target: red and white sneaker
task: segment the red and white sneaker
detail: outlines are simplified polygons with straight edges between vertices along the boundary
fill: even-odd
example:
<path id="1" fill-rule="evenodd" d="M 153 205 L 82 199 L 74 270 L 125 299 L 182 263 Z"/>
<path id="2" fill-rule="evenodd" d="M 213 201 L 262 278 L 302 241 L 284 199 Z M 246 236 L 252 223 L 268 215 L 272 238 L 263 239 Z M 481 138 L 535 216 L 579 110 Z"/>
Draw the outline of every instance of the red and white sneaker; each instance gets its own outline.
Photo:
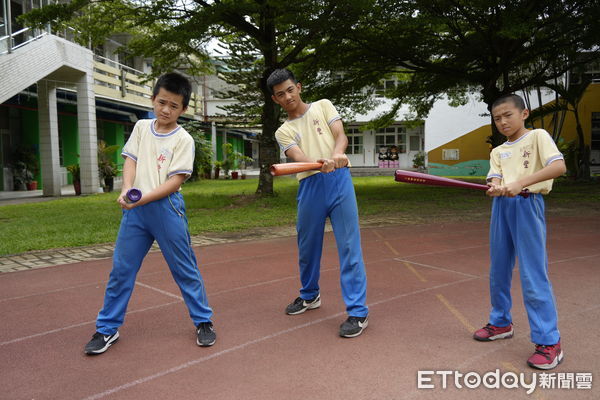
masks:
<path id="1" fill-rule="evenodd" d="M 546 370 L 552 369 L 562 362 L 563 358 L 563 353 L 561 349 L 560 341 L 558 344 L 549 346 L 543 345 L 537 345 L 534 353 L 527 361 L 528 365 L 535 368 Z"/>
<path id="2" fill-rule="evenodd" d="M 488 323 L 486 326 L 476 331 L 473 336 L 474 339 L 480 341 L 491 341 L 499 339 L 508 339 L 513 337 L 513 327 L 512 323 L 505 327 L 500 327 L 492 325 Z"/>

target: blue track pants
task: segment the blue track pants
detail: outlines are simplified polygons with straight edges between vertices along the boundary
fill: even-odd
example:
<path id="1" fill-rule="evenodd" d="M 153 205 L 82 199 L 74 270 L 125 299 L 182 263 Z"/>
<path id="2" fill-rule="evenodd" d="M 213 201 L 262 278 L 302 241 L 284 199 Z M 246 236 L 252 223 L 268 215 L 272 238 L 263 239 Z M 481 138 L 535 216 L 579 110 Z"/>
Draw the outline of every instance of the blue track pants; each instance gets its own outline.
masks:
<path id="1" fill-rule="evenodd" d="M 329 217 L 332 225 L 337 246 L 340 265 L 340 279 L 342 295 L 349 316 L 365 317 L 368 313 L 366 302 L 366 288 L 367 284 L 365 268 L 362 255 L 356 198 L 349 168 L 342 168 L 328 174 L 317 173 L 300 181 L 297 198 L 298 204 L 297 229 L 298 237 L 300 280 L 302 285 L 300 297 L 307 300 L 315 297 L 319 292 L 320 267 L 326 218 Z"/>
<path id="2" fill-rule="evenodd" d="M 164 198 L 129 210 L 124 210 L 113 258 L 113 266 L 105 293 L 104 306 L 98 315 L 96 326 L 97 331 L 105 335 L 113 335 L 123 323 L 128 303 L 134 288 L 136 277 L 144 258 L 155 239 L 156 240 L 169 267 L 173 277 L 179 287 L 194 325 L 211 320 L 212 312 L 208 304 L 203 282 L 191 244 L 183 197 L 178 191 Z"/>
<path id="3" fill-rule="evenodd" d="M 546 247 L 546 227 L 544 213 L 544 200 L 541 194 L 532 194 L 527 198 L 517 196 L 513 198 L 505 197 L 495 197 L 493 201 L 490 231 L 491 264 L 490 273 L 490 288 L 492 308 L 489 322 L 496 326 L 506 326 L 512 322 L 510 310 L 512 306 L 511 289 L 512 272 L 515 264 L 515 256 L 519 261 L 519 269 L 524 301 L 530 325 L 532 342 L 543 345 L 552 345 L 559 342 L 560 336 L 557 325 L 557 311 L 551 283 L 548 276 L 548 267 Z"/>

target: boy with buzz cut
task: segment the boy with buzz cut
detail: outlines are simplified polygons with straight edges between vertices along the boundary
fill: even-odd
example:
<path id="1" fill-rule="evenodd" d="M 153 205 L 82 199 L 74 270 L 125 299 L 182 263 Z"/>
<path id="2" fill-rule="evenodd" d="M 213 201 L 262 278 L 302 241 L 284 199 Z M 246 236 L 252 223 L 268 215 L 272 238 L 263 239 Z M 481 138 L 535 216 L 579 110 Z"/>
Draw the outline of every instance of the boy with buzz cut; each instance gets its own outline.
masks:
<path id="1" fill-rule="evenodd" d="M 565 173 L 566 169 L 563 157 L 549 134 L 543 129 L 528 130 L 524 125 L 529 113 L 521 97 L 511 94 L 499 98 L 493 104 L 491 110 L 494 122 L 499 131 L 508 138 L 506 142 L 492 150 L 490 158 L 490 169 L 487 176 L 489 188 L 487 194 L 493 198 L 490 234 L 491 265 L 490 270 L 490 294 L 492 307 L 488 324 L 474 333 L 474 340 L 487 341 L 512 338 L 513 326 L 510 312 L 512 304 L 510 290 L 515 257 L 519 259 L 519 267 L 523 296 L 531 331 L 530 337 L 535 346 L 535 352 L 527 361 L 529 366 L 545 370 L 554 368 L 563 360 L 555 299 L 549 278 L 546 248 L 546 231 L 543 196 L 552 190 L 553 179 Z M 527 198 L 517 195 L 524 189 L 530 193 Z"/>
<path id="2" fill-rule="evenodd" d="M 276 132 L 276 138 L 285 155 L 297 162 L 323 162 L 321 170 L 298 173 L 299 186 L 297 198 L 297 226 L 301 288 L 299 296 L 284 311 L 289 315 L 296 315 L 319 307 L 321 303 L 319 288 L 320 266 L 326 217 L 330 218 L 337 244 L 340 266 L 342 294 L 348 315 L 347 319 L 340 327 L 339 334 L 343 337 L 354 337 L 360 335 L 367 326 L 368 309 L 366 305 L 366 273 L 362 255 L 356 198 L 350 173 L 348 157 L 344 153 L 348 143 L 340 116 L 330 101 L 325 99 L 309 104 L 304 103 L 300 97 L 301 85 L 289 70 L 277 69 L 267 78 L 267 85 L 272 94 L 272 99 L 287 112 L 288 118 Z"/>
<path id="3" fill-rule="evenodd" d="M 96 332 L 84 350 L 87 355 L 102 354 L 119 338 L 118 328 L 123 324 L 127 306 L 134 287 L 137 273 L 152 243 L 156 240 L 187 305 L 190 316 L 196 328 L 198 346 L 212 346 L 217 338 L 211 322 L 212 311 L 208 304 L 203 282 L 191 244 L 183 197 L 180 192 L 181 185 L 192 174 L 194 157 L 194 140 L 176 121 L 186 111 L 192 90 L 189 80 L 178 73 L 168 73 L 159 78 L 153 90 L 152 102 L 155 119 L 140 120 L 136 124 L 122 152 L 125 161 L 123 169 L 123 186 L 117 201 L 123 210 L 123 214 L 113 257 L 113 266 L 106 289 L 103 308 L 98 315 L 96 323 Z M 128 203 L 126 196 L 127 191 L 134 187 L 142 191 L 142 198 L 134 203 Z"/>

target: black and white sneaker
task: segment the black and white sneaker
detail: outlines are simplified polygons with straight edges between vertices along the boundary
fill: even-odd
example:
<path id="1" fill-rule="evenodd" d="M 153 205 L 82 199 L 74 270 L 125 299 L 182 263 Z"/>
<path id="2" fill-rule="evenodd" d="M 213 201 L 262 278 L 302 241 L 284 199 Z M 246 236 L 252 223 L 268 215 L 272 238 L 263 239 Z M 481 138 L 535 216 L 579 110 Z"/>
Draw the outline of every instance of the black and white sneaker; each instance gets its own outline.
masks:
<path id="1" fill-rule="evenodd" d="M 206 347 L 211 346 L 216 342 L 216 333 L 213 327 L 212 322 L 203 322 L 197 325 L 197 345 L 202 347 Z"/>
<path id="2" fill-rule="evenodd" d="M 359 336 L 368 325 L 368 317 L 361 317 L 349 316 L 345 322 L 341 324 L 340 329 L 340 333 L 339 331 L 340 336 L 350 338 L 354 337 Z"/>
<path id="3" fill-rule="evenodd" d="M 115 334 L 111 335 L 104 335 L 98 332 L 95 333 L 90 341 L 85 346 L 84 352 L 89 355 L 95 355 L 100 354 L 104 352 L 115 342 L 119 339 L 119 335 L 118 330 Z"/>
<path id="4" fill-rule="evenodd" d="M 305 300 L 300 297 L 296 298 L 293 303 L 289 304 L 286 308 L 285 313 L 289 315 L 295 315 L 303 313 L 308 310 L 317 308 L 321 306 L 320 293 L 316 297 L 310 300 Z"/>

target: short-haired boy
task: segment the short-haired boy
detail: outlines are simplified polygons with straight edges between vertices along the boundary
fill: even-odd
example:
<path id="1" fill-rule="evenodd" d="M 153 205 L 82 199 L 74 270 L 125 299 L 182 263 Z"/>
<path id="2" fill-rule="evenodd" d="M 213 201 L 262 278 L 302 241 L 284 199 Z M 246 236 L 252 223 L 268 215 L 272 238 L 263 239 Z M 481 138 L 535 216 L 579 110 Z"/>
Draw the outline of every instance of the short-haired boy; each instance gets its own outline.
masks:
<path id="1" fill-rule="evenodd" d="M 362 255 L 356 198 L 349 168 L 349 160 L 345 153 L 348 142 L 340 116 L 330 101 L 325 99 L 309 104 L 303 102 L 300 96 L 302 86 L 288 69 L 277 69 L 268 77 L 267 84 L 272 93 L 272 99 L 287 112 L 288 118 L 276 133 L 276 138 L 285 155 L 297 162 L 310 162 L 319 161 L 323 163 L 321 170 L 298 173 L 299 186 L 297 199 L 298 205 L 297 225 L 301 287 L 300 294 L 284 311 L 289 315 L 296 315 L 319 307 L 321 303 L 319 288 L 320 266 L 326 217 L 330 218 L 336 240 L 340 264 L 340 280 L 342 293 L 348 315 L 347 320 L 341 324 L 339 334 L 343 337 L 354 337 L 360 335 L 367 326 L 368 309 L 366 305 L 366 274 Z"/>
<path id="2" fill-rule="evenodd" d="M 524 125 L 529 113 L 521 97 L 513 94 L 501 97 L 493 103 L 491 110 L 494 122 L 500 133 L 507 137 L 507 141 L 492 150 L 490 158 L 490 169 L 487 176 L 489 188 L 487 194 L 494 197 L 493 201 L 490 231 L 490 246 L 491 256 L 490 279 L 491 312 L 488 325 L 474 333 L 474 340 L 485 341 L 512 338 L 513 326 L 510 312 L 512 304 L 510 289 L 515 258 L 519 259 L 519 267 L 523 296 L 531 331 L 531 339 L 535 346 L 535 353 L 526 361 L 532 368 L 551 369 L 557 366 L 563 359 L 557 320 L 557 311 L 551 283 L 549 279 L 546 246 L 546 228 L 543 197 L 552 189 L 553 179 L 565 173 L 566 169 L 563 157 L 549 134 L 543 129 L 528 130 Z M 523 189 L 529 192 L 529 197 L 518 196 Z"/>
<path id="3" fill-rule="evenodd" d="M 152 243 L 156 240 L 187 305 L 191 319 L 196 327 L 198 346 L 210 346 L 215 343 L 216 335 L 211 322 L 212 311 L 208 304 L 203 282 L 191 244 L 183 197 L 179 191 L 182 184 L 192 174 L 194 157 L 194 139 L 176 121 L 187 110 L 192 88 L 188 79 L 178 73 L 168 73 L 159 78 L 153 90 L 152 102 L 155 119 L 138 120 L 122 152 L 125 161 L 123 171 L 123 186 L 117 202 L 124 209 L 113 257 L 113 266 L 106 289 L 103 308 L 98 315 L 96 323 L 96 332 L 84 348 L 85 353 L 91 355 L 103 353 L 119 338 L 118 328 L 123 324 L 128 303 L 134 287 L 137 273 Z M 142 193 L 141 199 L 134 203 L 127 203 L 126 192 L 133 187 L 140 189 Z"/>

